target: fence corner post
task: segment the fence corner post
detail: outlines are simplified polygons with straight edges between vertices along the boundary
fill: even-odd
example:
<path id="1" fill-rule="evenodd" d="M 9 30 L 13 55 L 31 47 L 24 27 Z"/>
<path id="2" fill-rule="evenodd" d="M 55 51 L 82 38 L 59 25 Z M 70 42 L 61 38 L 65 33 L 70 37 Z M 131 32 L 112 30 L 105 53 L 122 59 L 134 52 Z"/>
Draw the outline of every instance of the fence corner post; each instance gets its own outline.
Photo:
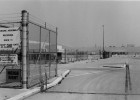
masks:
<path id="1" fill-rule="evenodd" d="M 21 39 L 22 43 L 21 46 L 22 48 L 21 47 L 22 51 L 22 71 L 23 69 L 22 74 L 23 74 L 22 77 L 23 88 L 26 89 L 27 89 L 27 39 L 28 25 L 28 12 L 26 10 L 22 10 L 21 14 L 22 12 L 22 20 L 21 18 L 22 22 L 21 21 L 22 29 L 22 41 Z"/>

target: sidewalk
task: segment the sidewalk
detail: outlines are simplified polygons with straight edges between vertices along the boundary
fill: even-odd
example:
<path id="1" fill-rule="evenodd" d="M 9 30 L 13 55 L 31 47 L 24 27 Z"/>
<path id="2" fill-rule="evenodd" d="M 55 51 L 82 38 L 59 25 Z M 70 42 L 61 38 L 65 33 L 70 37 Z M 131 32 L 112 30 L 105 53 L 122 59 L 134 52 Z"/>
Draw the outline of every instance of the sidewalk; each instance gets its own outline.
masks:
<path id="1" fill-rule="evenodd" d="M 0 88 L 0 100 L 5 100 L 9 99 L 13 97 L 20 96 L 20 94 L 25 94 L 23 93 L 27 94 L 25 93 L 29 94 L 26 92 L 29 92 L 33 90 L 34 89 L 35 90 L 36 93 L 37 91 L 39 88 L 40 87 L 36 87 L 31 89 L 20 89 L 6 88 Z M 48 84 L 49 84 L 52 86 L 57 84 L 55 81 L 56 81 L 61 77 L 62 77 L 64 73 L 65 75 L 66 70 L 58 70 L 58 77 L 55 77 L 49 80 L 48 79 Z M 54 83 L 55 82 L 55 84 L 50 84 L 52 83 Z M 64 74 L 64 76 L 63 79 L 65 76 Z M 36 88 L 36 91 L 35 89 Z M 32 94 L 33 96 L 33 93 Z"/>

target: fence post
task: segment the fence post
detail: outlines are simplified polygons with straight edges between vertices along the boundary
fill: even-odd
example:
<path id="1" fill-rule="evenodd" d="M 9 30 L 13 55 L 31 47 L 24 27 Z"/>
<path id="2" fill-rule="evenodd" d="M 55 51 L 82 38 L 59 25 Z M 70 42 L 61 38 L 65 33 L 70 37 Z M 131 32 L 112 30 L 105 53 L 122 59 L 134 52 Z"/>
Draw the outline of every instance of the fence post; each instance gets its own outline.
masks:
<path id="1" fill-rule="evenodd" d="M 88 51 L 86 52 L 87 56 L 87 60 L 86 58 L 87 61 L 89 56 L 88 55 Z"/>
<path id="2" fill-rule="evenodd" d="M 22 68 L 23 72 L 22 70 L 23 74 L 22 72 L 23 76 L 23 88 L 26 89 L 27 89 L 27 56 L 26 58 L 27 54 L 27 35 L 28 29 L 27 31 L 28 27 L 27 29 L 28 25 L 28 12 L 26 10 L 22 10 L 22 23 L 21 21 L 22 29 L 22 45 L 21 43 L 22 47 L 21 45 L 22 49 Z"/>
<path id="3" fill-rule="evenodd" d="M 76 50 L 76 61 L 78 61 L 78 50 Z"/>
<path id="4" fill-rule="evenodd" d="M 67 58 L 66 60 L 67 55 L 67 52 L 65 48 L 65 64 L 67 61 L 66 62 Z"/>
<path id="5" fill-rule="evenodd" d="M 41 25 L 40 28 L 40 34 L 39 39 L 40 37 L 39 42 L 39 56 L 38 54 L 39 60 L 39 70 L 40 80 L 39 78 L 41 86 L 40 88 L 41 92 L 42 92 L 44 88 L 44 84 L 42 76 L 41 61 L 42 55 L 41 56 L 42 51 L 42 47 L 41 38 L 42 40 L 41 35 Z"/>
<path id="6" fill-rule="evenodd" d="M 49 79 L 50 77 L 50 73 L 51 61 L 51 55 L 50 51 L 51 47 L 50 45 L 51 41 L 50 42 L 51 37 L 50 36 L 50 29 L 49 31 Z"/>
<path id="7" fill-rule="evenodd" d="M 56 75 L 55 75 L 56 77 L 58 73 L 57 72 L 57 65 L 58 61 L 57 52 L 57 43 L 58 31 L 57 32 L 58 28 L 56 26 L 56 67 L 55 71 Z"/>
<path id="8" fill-rule="evenodd" d="M 30 56 L 29 55 L 29 48 L 30 50 L 29 45 L 29 25 L 27 28 L 27 88 L 29 87 L 29 83 L 28 79 L 29 81 L 30 71 L 30 67 L 29 62 L 30 64 L 29 60 Z M 27 18 L 29 19 L 29 14 L 28 12 Z"/>

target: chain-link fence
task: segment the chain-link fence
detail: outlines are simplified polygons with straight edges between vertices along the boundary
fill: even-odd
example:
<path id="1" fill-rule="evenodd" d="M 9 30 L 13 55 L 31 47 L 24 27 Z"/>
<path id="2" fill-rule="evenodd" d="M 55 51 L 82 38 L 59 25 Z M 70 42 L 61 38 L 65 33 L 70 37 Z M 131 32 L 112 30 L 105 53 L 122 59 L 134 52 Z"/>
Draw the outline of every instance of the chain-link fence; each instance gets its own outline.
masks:
<path id="1" fill-rule="evenodd" d="M 25 88 L 29 88 L 36 85 L 40 85 L 47 84 L 47 80 L 56 76 L 57 76 L 57 62 L 56 64 L 57 58 L 57 28 L 55 27 L 49 27 L 44 21 L 44 24 L 40 23 L 36 17 L 30 14 L 26 11 L 22 11 L 22 15 L 18 13 L 18 20 L 5 20 L 0 22 L 0 39 L 1 37 L 0 44 L 0 87 L 16 87 L 20 88 L 24 87 Z"/>
<path id="2" fill-rule="evenodd" d="M 65 49 L 63 53 L 62 51 L 62 56 L 59 56 L 59 63 L 65 64 L 66 63 L 79 61 L 84 60 L 97 60 L 101 58 L 101 56 L 100 52 L 92 53 L 94 52 L 81 50 L 76 49 L 78 50 L 70 49 Z"/>
<path id="3" fill-rule="evenodd" d="M 75 62 L 76 61 L 87 60 L 88 58 L 88 52 L 87 51 L 73 50 L 68 50 L 66 48 L 62 54 L 62 60 L 59 62 L 62 63 Z"/>
<path id="4" fill-rule="evenodd" d="M 45 26 L 43 26 L 35 22 L 30 18 L 30 14 L 29 13 L 29 17 L 28 32 L 29 32 L 28 35 L 29 39 L 28 40 L 28 87 L 31 87 L 35 85 L 41 83 L 39 82 L 46 84 L 44 83 L 48 81 L 46 80 L 56 76 L 57 74 L 57 62 L 56 64 L 57 56 L 57 28 L 56 30 L 50 29 Z"/>

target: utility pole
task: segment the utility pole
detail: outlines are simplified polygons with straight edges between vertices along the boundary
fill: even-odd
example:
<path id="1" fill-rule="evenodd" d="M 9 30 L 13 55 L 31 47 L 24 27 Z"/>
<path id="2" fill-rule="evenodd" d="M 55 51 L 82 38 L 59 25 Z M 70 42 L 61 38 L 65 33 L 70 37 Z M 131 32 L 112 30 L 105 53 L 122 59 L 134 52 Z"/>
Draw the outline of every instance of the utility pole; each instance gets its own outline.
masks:
<path id="1" fill-rule="evenodd" d="M 105 54 L 104 47 L 104 25 L 102 25 L 103 29 L 103 49 L 102 54 L 103 60 L 105 58 Z"/>
<path id="2" fill-rule="evenodd" d="M 104 51 L 104 25 L 102 25 L 103 29 L 103 53 Z"/>

